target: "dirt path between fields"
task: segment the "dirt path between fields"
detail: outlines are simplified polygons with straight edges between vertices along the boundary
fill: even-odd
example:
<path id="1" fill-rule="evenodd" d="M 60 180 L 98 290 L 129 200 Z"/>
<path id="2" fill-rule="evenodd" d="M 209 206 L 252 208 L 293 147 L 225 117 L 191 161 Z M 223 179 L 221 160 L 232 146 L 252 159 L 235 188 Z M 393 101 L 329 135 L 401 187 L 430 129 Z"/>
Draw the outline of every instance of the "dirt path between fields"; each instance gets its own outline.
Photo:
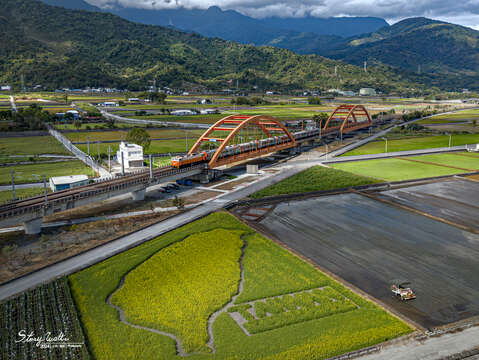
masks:
<path id="1" fill-rule="evenodd" d="M 235 301 L 242 292 L 244 287 L 244 270 L 243 261 L 246 249 L 248 245 L 247 240 L 243 238 L 242 240 L 244 243 L 242 250 L 241 256 L 239 260 L 240 272 L 240 281 L 238 287 L 238 291 L 224 307 L 212 314 L 208 320 L 208 328 L 209 340 L 207 345 L 212 351 L 213 354 L 216 350 L 214 344 L 213 324 L 217 317 L 223 313 L 227 312 L 230 307 L 234 306 Z"/>
<path id="2" fill-rule="evenodd" d="M 183 349 L 181 341 L 178 337 L 173 334 L 169 333 L 159 330 L 138 325 L 133 324 L 128 322 L 125 317 L 124 312 L 121 308 L 115 305 L 110 301 L 114 293 L 119 290 L 123 287 L 126 275 L 121 278 L 119 286 L 115 290 L 115 291 L 110 294 L 107 299 L 107 304 L 109 305 L 118 311 L 120 317 L 120 321 L 125 324 L 131 327 L 148 331 L 162 335 L 166 336 L 174 340 L 176 344 L 176 348 L 177 352 L 180 356 L 185 357 L 193 354 L 187 354 Z"/>

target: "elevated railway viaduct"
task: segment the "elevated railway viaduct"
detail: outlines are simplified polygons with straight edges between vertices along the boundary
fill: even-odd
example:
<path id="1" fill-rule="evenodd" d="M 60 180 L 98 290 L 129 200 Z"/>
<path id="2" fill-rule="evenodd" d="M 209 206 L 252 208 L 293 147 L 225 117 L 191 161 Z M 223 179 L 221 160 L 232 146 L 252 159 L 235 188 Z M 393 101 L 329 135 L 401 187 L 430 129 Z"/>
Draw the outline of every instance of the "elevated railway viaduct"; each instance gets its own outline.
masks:
<path id="1" fill-rule="evenodd" d="M 41 232 L 43 217 L 59 212 L 131 192 L 133 200 L 143 200 L 148 187 L 158 184 L 196 176 L 201 177 L 206 183 L 216 168 L 235 164 L 283 150 L 295 151 L 302 143 L 316 141 L 329 136 L 339 136 L 365 128 L 371 127 L 373 123 L 366 109 L 360 105 L 342 105 L 335 110 L 326 122 L 314 128 L 291 133 L 280 121 L 266 115 L 252 116 L 233 115 L 220 120 L 208 129 L 198 140 L 187 155 L 172 159 L 171 166 L 97 182 L 73 189 L 56 192 L 45 196 L 40 196 L 8 203 L 0 206 L 0 226 L 5 227 L 23 223 L 27 234 L 35 234 Z"/>

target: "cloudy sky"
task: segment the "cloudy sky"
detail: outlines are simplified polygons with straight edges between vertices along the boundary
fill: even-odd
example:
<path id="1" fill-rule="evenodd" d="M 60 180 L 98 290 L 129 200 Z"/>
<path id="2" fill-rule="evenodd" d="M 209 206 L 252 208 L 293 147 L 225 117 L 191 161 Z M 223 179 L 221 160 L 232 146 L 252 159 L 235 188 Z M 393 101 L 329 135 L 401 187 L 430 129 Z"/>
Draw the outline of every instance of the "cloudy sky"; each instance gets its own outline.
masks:
<path id="1" fill-rule="evenodd" d="M 85 0 L 90 3 L 102 7 L 107 7 L 119 3 L 126 7 L 169 9 L 181 6 L 187 8 L 207 8 L 215 4 L 223 9 L 234 9 L 244 14 L 258 18 L 273 16 L 290 17 L 288 16 L 302 17 L 308 14 L 319 17 L 342 16 L 376 16 L 384 18 L 390 23 L 409 17 L 423 16 L 455 23 L 479 29 L 479 0 Z"/>

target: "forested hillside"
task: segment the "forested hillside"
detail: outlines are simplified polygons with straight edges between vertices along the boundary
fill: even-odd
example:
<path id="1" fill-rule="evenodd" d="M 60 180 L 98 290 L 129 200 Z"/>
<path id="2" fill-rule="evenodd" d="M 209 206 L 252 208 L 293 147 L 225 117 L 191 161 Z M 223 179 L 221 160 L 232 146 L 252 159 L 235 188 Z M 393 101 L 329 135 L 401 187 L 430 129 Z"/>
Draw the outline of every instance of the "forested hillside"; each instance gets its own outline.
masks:
<path id="1" fill-rule="evenodd" d="M 152 78 L 164 85 L 180 86 L 184 81 L 217 89 L 227 87 L 229 80 L 239 80 L 240 87 L 250 89 L 257 85 L 260 89 L 289 89 L 338 87 L 356 89 L 365 86 L 371 86 L 386 92 L 411 88 L 418 89 L 422 86 L 407 81 L 401 76 L 384 67 L 370 68 L 366 74 L 358 67 L 312 55 L 300 56 L 290 51 L 271 47 L 257 47 L 216 39 L 212 39 L 163 27 L 132 23 L 108 13 L 73 10 L 50 6 L 35 0 L 2 0 L 2 11 L 0 17 L 1 52 L 0 57 L 0 82 L 18 84 L 22 73 L 28 86 L 39 84 L 51 88 L 62 87 L 107 86 L 126 87 L 132 89 L 143 89 Z M 334 67 L 338 65 L 338 75 L 334 75 Z"/>

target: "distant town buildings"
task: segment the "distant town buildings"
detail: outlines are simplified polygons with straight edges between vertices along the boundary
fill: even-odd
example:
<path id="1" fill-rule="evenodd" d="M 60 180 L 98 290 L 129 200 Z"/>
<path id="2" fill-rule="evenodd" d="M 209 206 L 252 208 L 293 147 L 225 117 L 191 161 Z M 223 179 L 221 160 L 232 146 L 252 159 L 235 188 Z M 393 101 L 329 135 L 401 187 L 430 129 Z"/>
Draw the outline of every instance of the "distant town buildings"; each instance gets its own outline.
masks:
<path id="1" fill-rule="evenodd" d="M 7 85 L 4 85 L 0 87 L 0 90 L 3 91 L 11 91 L 11 86 Z"/>

